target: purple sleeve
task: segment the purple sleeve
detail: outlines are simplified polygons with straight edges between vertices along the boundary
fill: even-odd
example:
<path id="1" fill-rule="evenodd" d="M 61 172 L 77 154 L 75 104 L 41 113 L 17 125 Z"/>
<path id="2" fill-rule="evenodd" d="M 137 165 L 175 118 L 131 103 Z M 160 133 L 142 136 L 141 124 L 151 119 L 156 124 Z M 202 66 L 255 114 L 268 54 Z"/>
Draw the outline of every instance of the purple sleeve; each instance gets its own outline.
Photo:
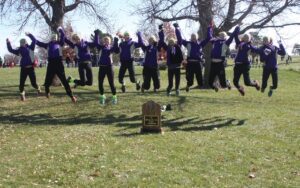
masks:
<path id="1" fill-rule="evenodd" d="M 71 41 L 65 37 L 65 41 L 67 45 L 68 45 L 72 48 L 74 49 L 75 48 L 75 44 Z"/>
<path id="2" fill-rule="evenodd" d="M 140 32 L 137 33 L 138 39 L 138 44 L 142 49 L 145 53 L 146 47 L 146 45 L 144 43 Z"/>
<path id="3" fill-rule="evenodd" d="M 229 39 L 226 40 L 225 44 L 228 46 L 231 44 L 234 38 L 234 37 L 238 35 L 240 29 L 238 25 L 233 32 L 233 34 L 232 32 L 229 38 Z"/>
<path id="4" fill-rule="evenodd" d="M 65 34 L 62 29 L 60 29 L 59 28 L 60 38 L 59 42 L 60 46 L 64 46 L 65 38 Z"/>
<path id="5" fill-rule="evenodd" d="M 282 56 L 286 55 L 286 52 L 284 46 L 281 44 L 280 43 L 277 53 Z"/>
<path id="6" fill-rule="evenodd" d="M 33 50 L 35 49 L 36 41 L 35 37 L 31 34 L 28 35 L 28 36 L 31 40 L 32 41 L 29 47 L 32 51 Z"/>
<path id="7" fill-rule="evenodd" d="M 208 27 L 207 31 L 207 35 L 205 39 L 200 42 L 200 45 L 202 48 L 211 40 L 212 36 L 212 28 L 210 27 Z"/>
<path id="8" fill-rule="evenodd" d="M 158 48 L 160 51 L 162 47 L 164 50 L 167 50 L 167 45 L 164 40 L 164 36 L 165 38 L 164 33 L 162 29 L 158 34 L 159 35 Z"/>
<path id="9" fill-rule="evenodd" d="M 47 49 L 48 48 L 48 44 L 46 43 L 41 42 L 38 40 L 36 40 L 36 44 L 41 47 Z"/>
<path id="10" fill-rule="evenodd" d="M 116 36 L 114 39 L 113 45 L 111 49 L 111 52 L 117 53 L 121 52 L 120 51 L 118 44 L 118 39 Z"/>
<path id="11" fill-rule="evenodd" d="M 181 45 L 187 46 L 188 42 L 187 41 L 182 39 L 182 36 L 180 31 L 178 27 L 177 29 L 176 27 L 175 32 L 177 38 L 178 44 L 178 45 L 182 46 Z"/>
<path id="12" fill-rule="evenodd" d="M 103 45 L 100 45 L 99 36 L 99 35 L 96 31 L 94 38 L 94 44 L 97 49 L 100 50 L 103 48 Z"/>
<path id="13" fill-rule="evenodd" d="M 11 44 L 10 42 L 7 42 L 7 48 L 9 52 L 15 54 L 15 55 L 19 55 L 19 50 L 12 49 Z"/>

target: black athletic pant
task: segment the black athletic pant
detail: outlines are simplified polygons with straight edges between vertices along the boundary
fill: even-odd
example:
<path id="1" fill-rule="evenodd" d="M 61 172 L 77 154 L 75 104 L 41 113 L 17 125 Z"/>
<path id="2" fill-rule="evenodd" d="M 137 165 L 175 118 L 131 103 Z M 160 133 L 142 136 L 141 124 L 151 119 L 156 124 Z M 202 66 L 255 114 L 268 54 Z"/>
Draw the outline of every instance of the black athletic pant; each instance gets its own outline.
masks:
<path id="1" fill-rule="evenodd" d="M 129 61 L 121 61 L 121 64 L 118 77 L 119 77 L 119 83 L 123 85 L 124 83 L 124 77 L 127 69 L 128 69 L 130 80 L 132 83 L 136 83 L 135 74 L 133 61 L 131 60 Z"/>
<path id="2" fill-rule="evenodd" d="M 103 85 L 105 76 L 107 75 L 108 80 L 111 90 L 112 94 L 115 95 L 116 95 L 116 89 L 114 83 L 114 75 L 113 66 L 100 66 L 99 69 L 98 79 L 99 91 L 102 96 L 104 93 L 104 89 Z"/>
<path id="3" fill-rule="evenodd" d="M 159 71 L 158 67 L 155 68 L 147 67 L 144 66 L 143 71 L 143 77 L 144 81 L 142 85 L 142 87 L 146 90 L 150 89 L 151 79 L 153 80 L 154 89 L 158 89 L 160 88 L 160 84 Z"/>
<path id="4" fill-rule="evenodd" d="M 278 72 L 277 68 L 269 69 L 264 67 L 263 69 L 262 84 L 262 90 L 264 90 L 267 86 L 268 79 L 271 73 L 272 79 L 273 86 L 272 84 L 271 89 L 276 89 L 278 85 Z"/>
<path id="5" fill-rule="evenodd" d="M 33 67 L 29 67 L 29 68 L 22 67 L 21 69 L 20 76 L 20 80 L 19 89 L 21 94 L 24 90 L 25 83 L 27 78 L 27 76 L 29 76 L 31 84 L 33 88 L 38 89 L 38 84 L 37 86 L 35 71 Z"/>
<path id="6" fill-rule="evenodd" d="M 250 65 L 245 63 L 241 63 L 243 64 L 236 64 L 234 67 L 234 77 L 233 82 L 235 86 L 235 87 L 239 89 L 240 88 L 239 81 L 242 74 L 244 78 L 244 84 L 247 86 L 255 87 L 256 85 L 256 83 L 252 81 L 251 81 L 249 73 L 250 69 Z"/>
<path id="7" fill-rule="evenodd" d="M 194 75 L 196 75 L 197 82 L 199 87 L 203 86 L 202 70 L 202 66 L 200 61 L 188 61 L 186 68 L 186 74 L 187 86 L 192 86 L 194 81 Z"/>
<path id="8" fill-rule="evenodd" d="M 45 90 L 46 94 L 50 92 L 50 90 L 49 88 L 55 75 L 56 74 L 60 80 L 64 87 L 68 96 L 73 97 L 73 95 L 69 84 L 66 79 L 63 63 L 61 58 L 54 58 L 52 59 L 48 59 L 48 64 L 46 76 L 45 81 Z"/>
<path id="9" fill-rule="evenodd" d="M 175 90 L 178 90 L 179 89 L 180 81 L 180 75 L 181 75 L 180 71 L 180 67 L 178 68 L 169 68 L 168 71 L 168 84 L 167 91 L 170 92 L 173 87 L 173 79 L 175 75 Z"/>
<path id="10" fill-rule="evenodd" d="M 80 75 L 80 80 L 74 80 L 74 83 L 81 86 L 89 85 L 90 87 L 93 83 L 93 78 L 92 69 L 92 65 L 90 61 L 82 61 L 84 62 L 80 62 L 78 67 L 79 77 Z"/>
<path id="11" fill-rule="evenodd" d="M 227 87 L 226 80 L 226 76 L 224 62 L 220 62 L 216 63 L 215 62 L 211 62 L 211 66 L 209 78 L 209 84 L 211 88 L 215 88 L 214 84 L 213 84 L 216 77 L 217 76 L 218 76 L 220 83 L 220 84 L 222 88 L 226 88 Z"/>

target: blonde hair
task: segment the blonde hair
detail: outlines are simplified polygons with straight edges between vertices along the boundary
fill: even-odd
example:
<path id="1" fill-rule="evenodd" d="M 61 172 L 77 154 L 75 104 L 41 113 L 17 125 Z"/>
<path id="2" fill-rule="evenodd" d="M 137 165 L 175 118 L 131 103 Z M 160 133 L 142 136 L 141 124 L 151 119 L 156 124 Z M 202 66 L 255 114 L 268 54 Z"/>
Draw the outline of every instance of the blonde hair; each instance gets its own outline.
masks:
<path id="1" fill-rule="evenodd" d="M 242 36 L 242 40 L 245 41 L 250 41 L 251 39 L 251 35 L 247 34 L 245 34 Z"/>
<path id="2" fill-rule="evenodd" d="M 72 40 L 80 40 L 80 38 L 78 34 L 73 34 L 72 36 Z"/>
<path id="3" fill-rule="evenodd" d="M 221 39 L 226 39 L 227 35 L 226 32 L 221 32 L 220 31 L 219 36 Z"/>
<path id="4" fill-rule="evenodd" d="M 156 37 L 153 35 L 152 34 L 149 38 L 149 40 L 153 40 L 154 43 L 158 42 L 157 41 Z"/>
<path id="5" fill-rule="evenodd" d="M 172 43 L 175 44 L 176 42 L 175 38 L 172 37 L 168 39 L 168 44 Z"/>
<path id="6" fill-rule="evenodd" d="M 263 43 L 268 43 L 268 44 L 273 42 L 273 39 L 271 37 L 265 36 L 263 38 Z"/>
<path id="7" fill-rule="evenodd" d="M 107 36 L 103 37 L 102 41 L 103 39 L 103 41 L 107 40 L 110 45 L 111 41 L 111 38 Z"/>

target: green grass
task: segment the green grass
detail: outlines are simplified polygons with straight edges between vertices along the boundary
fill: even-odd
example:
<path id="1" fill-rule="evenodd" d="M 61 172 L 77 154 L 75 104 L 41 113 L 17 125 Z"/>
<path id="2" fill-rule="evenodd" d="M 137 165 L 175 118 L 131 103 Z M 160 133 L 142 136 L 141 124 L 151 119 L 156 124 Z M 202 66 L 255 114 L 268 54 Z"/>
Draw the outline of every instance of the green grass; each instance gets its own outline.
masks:
<path id="1" fill-rule="evenodd" d="M 192 90 L 189 94 L 182 90 L 180 97 L 165 97 L 165 89 L 167 85 L 166 71 L 161 71 L 162 83 L 161 93 L 147 92 L 143 94 L 135 92 L 134 87 L 126 77 L 128 94 L 118 93 L 119 104 L 102 106 L 98 102 L 97 75 L 98 69 L 94 68 L 94 83 L 92 87 L 79 88 L 73 91 L 78 97 L 78 103 L 73 105 L 61 87 L 51 89 L 52 95 L 50 99 L 43 97 L 36 97 L 34 90 L 28 85 L 25 89 L 27 90 L 27 102 L 20 102 L 18 93 L 19 69 L 0 69 L 0 187 L 129 187 L 300 187 L 300 94 L 300 79 L 299 64 L 286 66 L 281 66 L 279 73 L 279 87 L 271 98 L 251 88 L 246 88 L 246 96 L 242 97 L 236 90 L 215 92 L 211 90 Z M 163 127 L 166 134 L 139 134 L 141 126 L 141 105 L 150 99 L 162 104 L 171 104 L 174 110 L 163 113 Z M 252 79 L 261 79 L 262 68 L 252 68 L 251 73 Z M 43 83 L 45 69 L 36 69 L 39 83 Z M 67 75 L 77 76 L 77 69 L 66 69 Z M 232 81 L 232 67 L 228 67 L 226 76 Z M 185 87 L 185 78 L 182 74 L 181 87 Z M 141 79 L 141 68 L 136 69 Z M 107 92 L 107 98 L 111 100 L 111 94 Z M 115 81 L 119 92 L 121 86 Z M 106 81 L 106 92 L 110 91 Z M 251 172 L 256 178 L 248 177 Z M 117 67 L 114 73 L 119 73 Z"/>

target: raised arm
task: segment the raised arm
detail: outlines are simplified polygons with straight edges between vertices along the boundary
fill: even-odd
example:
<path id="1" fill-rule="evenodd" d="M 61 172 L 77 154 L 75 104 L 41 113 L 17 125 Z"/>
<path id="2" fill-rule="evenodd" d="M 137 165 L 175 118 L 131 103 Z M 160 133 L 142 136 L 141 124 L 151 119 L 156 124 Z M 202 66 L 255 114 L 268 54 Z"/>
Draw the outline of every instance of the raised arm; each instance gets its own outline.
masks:
<path id="1" fill-rule="evenodd" d="M 138 41 L 138 45 L 139 45 L 145 53 L 146 50 L 146 46 L 143 40 L 141 34 L 142 36 L 141 32 L 137 32 Z"/>
<path id="2" fill-rule="evenodd" d="M 182 45 L 187 46 L 187 41 L 183 39 L 182 40 L 182 35 L 180 29 L 179 31 L 179 27 L 177 23 L 174 23 L 173 25 L 175 28 L 175 33 L 177 38 L 178 44 L 178 45 Z"/>
<path id="3" fill-rule="evenodd" d="M 280 41 L 279 42 L 279 47 L 277 53 L 278 54 L 282 56 L 285 56 L 286 54 L 285 48 L 284 47 Z"/>
<path id="4" fill-rule="evenodd" d="M 75 48 L 75 44 L 66 37 L 65 36 L 65 41 L 67 45 L 69 45 L 73 50 Z"/>
<path id="5" fill-rule="evenodd" d="M 160 51 L 161 49 L 162 48 L 165 50 L 167 50 L 167 45 L 164 40 L 165 36 L 162 27 L 158 34 L 159 35 L 158 48 Z"/>
<path id="6" fill-rule="evenodd" d="M 230 45 L 233 40 L 235 36 L 237 36 L 240 30 L 240 27 L 238 26 L 236 26 L 234 30 L 231 34 L 229 38 L 228 38 L 225 43 L 228 47 Z"/>
<path id="7" fill-rule="evenodd" d="M 19 50 L 17 50 L 13 49 L 9 40 L 10 39 L 6 39 L 7 43 L 7 48 L 9 52 L 15 54 L 15 55 L 19 55 Z"/>
<path id="8" fill-rule="evenodd" d="M 62 29 L 63 28 L 59 28 L 58 31 L 60 33 L 60 37 L 59 42 L 60 46 L 63 46 L 65 41 L 65 34 Z"/>
<path id="9" fill-rule="evenodd" d="M 114 37 L 113 45 L 111 49 L 110 48 L 111 52 L 115 53 L 119 53 L 120 51 L 118 44 L 118 38 L 116 37 Z"/>
<path id="10" fill-rule="evenodd" d="M 207 35 L 205 39 L 200 42 L 200 46 L 203 48 L 212 38 L 212 27 L 211 26 L 207 28 Z"/>
<path id="11" fill-rule="evenodd" d="M 103 49 L 103 45 L 100 45 L 99 37 L 100 29 L 99 31 L 98 29 L 94 31 L 95 35 L 94 36 L 94 43 L 95 47 L 99 50 Z"/>
<path id="12" fill-rule="evenodd" d="M 36 45 L 38 45 L 40 47 L 47 49 L 48 47 L 48 43 L 44 43 L 38 40 L 36 40 Z"/>
<path id="13" fill-rule="evenodd" d="M 236 45 L 238 46 L 241 42 L 238 36 L 239 34 L 239 30 L 234 37 Z"/>
<path id="14" fill-rule="evenodd" d="M 26 33 L 26 34 L 31 40 L 32 41 L 30 45 L 29 46 L 30 49 L 33 50 L 35 49 L 36 41 L 35 37 L 30 33 Z"/>
<path id="15" fill-rule="evenodd" d="M 250 47 L 250 49 L 252 53 L 261 54 L 261 48 L 256 47 L 251 44 L 249 45 Z"/>

